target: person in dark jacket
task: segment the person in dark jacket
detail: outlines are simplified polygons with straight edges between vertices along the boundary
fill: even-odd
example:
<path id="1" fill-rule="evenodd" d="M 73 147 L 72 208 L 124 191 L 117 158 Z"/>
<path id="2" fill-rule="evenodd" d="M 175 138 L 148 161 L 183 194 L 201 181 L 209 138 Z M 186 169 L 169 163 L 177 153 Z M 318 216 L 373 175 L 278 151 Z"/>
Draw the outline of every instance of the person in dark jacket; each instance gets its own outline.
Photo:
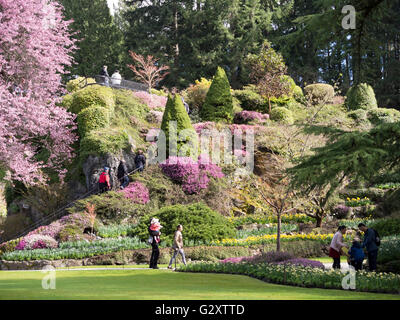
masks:
<path id="1" fill-rule="evenodd" d="M 354 267 L 356 271 L 361 270 L 362 268 L 362 264 L 365 257 L 363 249 L 359 238 L 354 238 L 354 240 L 350 249 L 348 253 L 349 253 L 349 264 Z"/>
<path id="2" fill-rule="evenodd" d="M 368 261 L 369 269 L 370 271 L 374 271 L 377 269 L 377 265 L 378 247 L 376 244 L 376 238 L 374 229 L 368 228 L 365 224 L 361 223 L 358 225 L 359 231 L 360 229 L 364 233 L 364 237 L 362 245 L 362 248 L 366 248 L 368 255 Z"/>
<path id="3" fill-rule="evenodd" d="M 146 164 L 146 159 L 144 155 L 142 150 L 138 150 L 138 153 L 135 158 L 135 165 L 139 172 L 143 172 L 144 169 Z"/>
<path id="4" fill-rule="evenodd" d="M 150 260 L 150 265 L 149 267 L 153 269 L 159 269 L 157 265 L 158 264 L 159 252 L 160 254 L 159 249 L 158 244 L 159 246 L 161 232 L 159 231 L 154 231 L 151 229 L 151 225 L 158 222 L 158 219 L 153 218 L 149 227 L 148 226 L 148 231 L 150 235 L 152 250 L 152 252 Z"/>
<path id="5" fill-rule="evenodd" d="M 122 190 L 128 186 L 129 184 L 129 180 L 128 171 L 125 160 L 123 158 L 120 162 L 118 169 L 117 176 L 121 185 L 120 188 Z"/>

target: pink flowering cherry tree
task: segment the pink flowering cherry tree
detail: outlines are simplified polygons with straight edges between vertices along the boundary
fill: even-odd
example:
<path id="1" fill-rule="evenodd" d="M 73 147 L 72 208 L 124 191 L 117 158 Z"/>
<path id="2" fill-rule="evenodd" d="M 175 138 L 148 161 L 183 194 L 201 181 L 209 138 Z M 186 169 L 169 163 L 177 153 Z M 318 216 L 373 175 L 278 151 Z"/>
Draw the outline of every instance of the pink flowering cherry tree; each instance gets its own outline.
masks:
<path id="1" fill-rule="evenodd" d="M 52 168 L 58 172 L 61 178 L 66 173 L 63 169 L 65 162 L 73 157 L 72 143 L 77 139 L 72 130 L 75 128 L 73 115 L 56 105 L 63 91 L 60 77 L 65 73 L 64 67 L 72 64 L 71 52 L 76 48 L 68 30 L 70 21 L 63 21 L 61 5 L 54 1 L 42 0 L 0 0 L 0 153 L 0 166 L 10 172 L 8 179 L 18 180 L 28 184 L 33 184 L 38 181 L 45 181 L 42 168 Z M 36 156 L 45 150 L 48 155 L 45 160 L 39 161 Z"/>

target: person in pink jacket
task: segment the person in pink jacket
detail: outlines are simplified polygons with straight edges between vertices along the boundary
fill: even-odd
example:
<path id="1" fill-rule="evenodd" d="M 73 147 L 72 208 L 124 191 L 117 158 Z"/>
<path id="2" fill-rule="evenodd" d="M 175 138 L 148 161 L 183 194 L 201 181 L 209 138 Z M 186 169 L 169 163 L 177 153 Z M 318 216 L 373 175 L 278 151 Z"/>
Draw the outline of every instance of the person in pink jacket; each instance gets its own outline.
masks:
<path id="1" fill-rule="evenodd" d="M 341 269 L 340 262 L 341 251 L 343 247 L 347 248 L 346 244 L 343 241 L 343 236 L 346 232 L 346 226 L 340 226 L 334 236 L 331 242 L 329 252 L 329 256 L 333 258 L 333 268 L 336 269 Z"/>

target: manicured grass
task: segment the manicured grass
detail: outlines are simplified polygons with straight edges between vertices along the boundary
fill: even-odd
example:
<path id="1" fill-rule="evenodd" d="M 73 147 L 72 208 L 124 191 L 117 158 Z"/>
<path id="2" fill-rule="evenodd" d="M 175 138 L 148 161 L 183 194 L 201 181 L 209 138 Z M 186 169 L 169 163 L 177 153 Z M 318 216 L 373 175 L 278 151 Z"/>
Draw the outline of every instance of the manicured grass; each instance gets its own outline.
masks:
<path id="1" fill-rule="evenodd" d="M 234 300 L 256 299 L 293 300 L 325 299 L 329 300 L 382 299 L 400 299 L 400 295 L 395 295 L 352 292 L 341 290 L 332 290 L 303 288 L 271 284 L 245 276 L 220 274 L 180 273 L 167 270 L 108 270 L 104 271 L 96 270 L 84 271 L 56 271 L 56 290 L 44 290 L 41 285 L 44 274 L 40 272 L 26 271 L 22 272 L 14 271 L 0 271 L 0 299 L 86 299 L 145 299 L 168 300 L 172 299 L 183 300 L 223 299 Z"/>

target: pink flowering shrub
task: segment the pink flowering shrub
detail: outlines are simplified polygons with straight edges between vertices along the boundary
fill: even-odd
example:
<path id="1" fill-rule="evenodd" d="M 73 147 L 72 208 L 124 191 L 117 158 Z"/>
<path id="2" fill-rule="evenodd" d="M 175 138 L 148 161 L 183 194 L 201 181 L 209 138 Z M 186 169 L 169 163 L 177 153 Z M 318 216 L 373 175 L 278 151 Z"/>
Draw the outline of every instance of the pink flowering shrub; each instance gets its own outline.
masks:
<path id="1" fill-rule="evenodd" d="M 122 190 L 120 192 L 124 193 L 125 197 L 131 200 L 135 203 L 140 204 L 145 204 L 149 202 L 150 200 L 149 192 L 148 188 L 141 183 L 139 182 L 135 182 L 130 184 L 129 185 L 129 186 Z"/>
<path id="2" fill-rule="evenodd" d="M 49 236 L 55 239 L 61 230 L 62 230 L 63 226 L 58 219 L 57 221 L 55 221 L 49 225 L 45 226 L 42 226 L 34 230 L 26 236 L 37 235 Z"/>
<path id="3" fill-rule="evenodd" d="M 235 114 L 234 122 L 238 124 L 246 124 L 251 122 L 262 123 L 266 122 L 269 118 L 269 114 L 264 114 L 254 111 L 246 111 L 246 110 Z"/>
<path id="4" fill-rule="evenodd" d="M 210 130 L 215 129 L 215 122 L 213 122 L 207 121 L 209 122 L 205 122 L 193 124 L 193 127 L 197 133 L 197 134 L 201 134 L 201 131 L 204 130 Z"/>
<path id="5" fill-rule="evenodd" d="M 164 163 L 160 164 L 163 172 L 175 182 L 181 184 L 184 191 L 189 194 L 197 194 L 203 189 L 207 189 L 211 177 L 216 178 L 220 178 L 224 177 L 221 168 L 214 164 L 205 155 L 201 155 L 197 161 L 196 161 L 189 157 L 169 157 Z"/>
<path id="6" fill-rule="evenodd" d="M 55 248 L 59 247 L 57 241 L 53 238 L 49 236 L 40 235 L 38 234 L 33 234 L 35 235 L 26 236 L 22 239 L 16 247 L 15 249 L 18 250 L 30 250 L 48 248 Z"/>
<path id="7" fill-rule="evenodd" d="M 134 92 L 133 95 L 138 98 L 151 109 L 154 109 L 162 107 L 163 109 L 166 105 L 167 101 L 167 97 L 163 96 L 159 96 L 154 94 L 150 94 L 147 92 L 142 91 L 138 92 Z"/>

